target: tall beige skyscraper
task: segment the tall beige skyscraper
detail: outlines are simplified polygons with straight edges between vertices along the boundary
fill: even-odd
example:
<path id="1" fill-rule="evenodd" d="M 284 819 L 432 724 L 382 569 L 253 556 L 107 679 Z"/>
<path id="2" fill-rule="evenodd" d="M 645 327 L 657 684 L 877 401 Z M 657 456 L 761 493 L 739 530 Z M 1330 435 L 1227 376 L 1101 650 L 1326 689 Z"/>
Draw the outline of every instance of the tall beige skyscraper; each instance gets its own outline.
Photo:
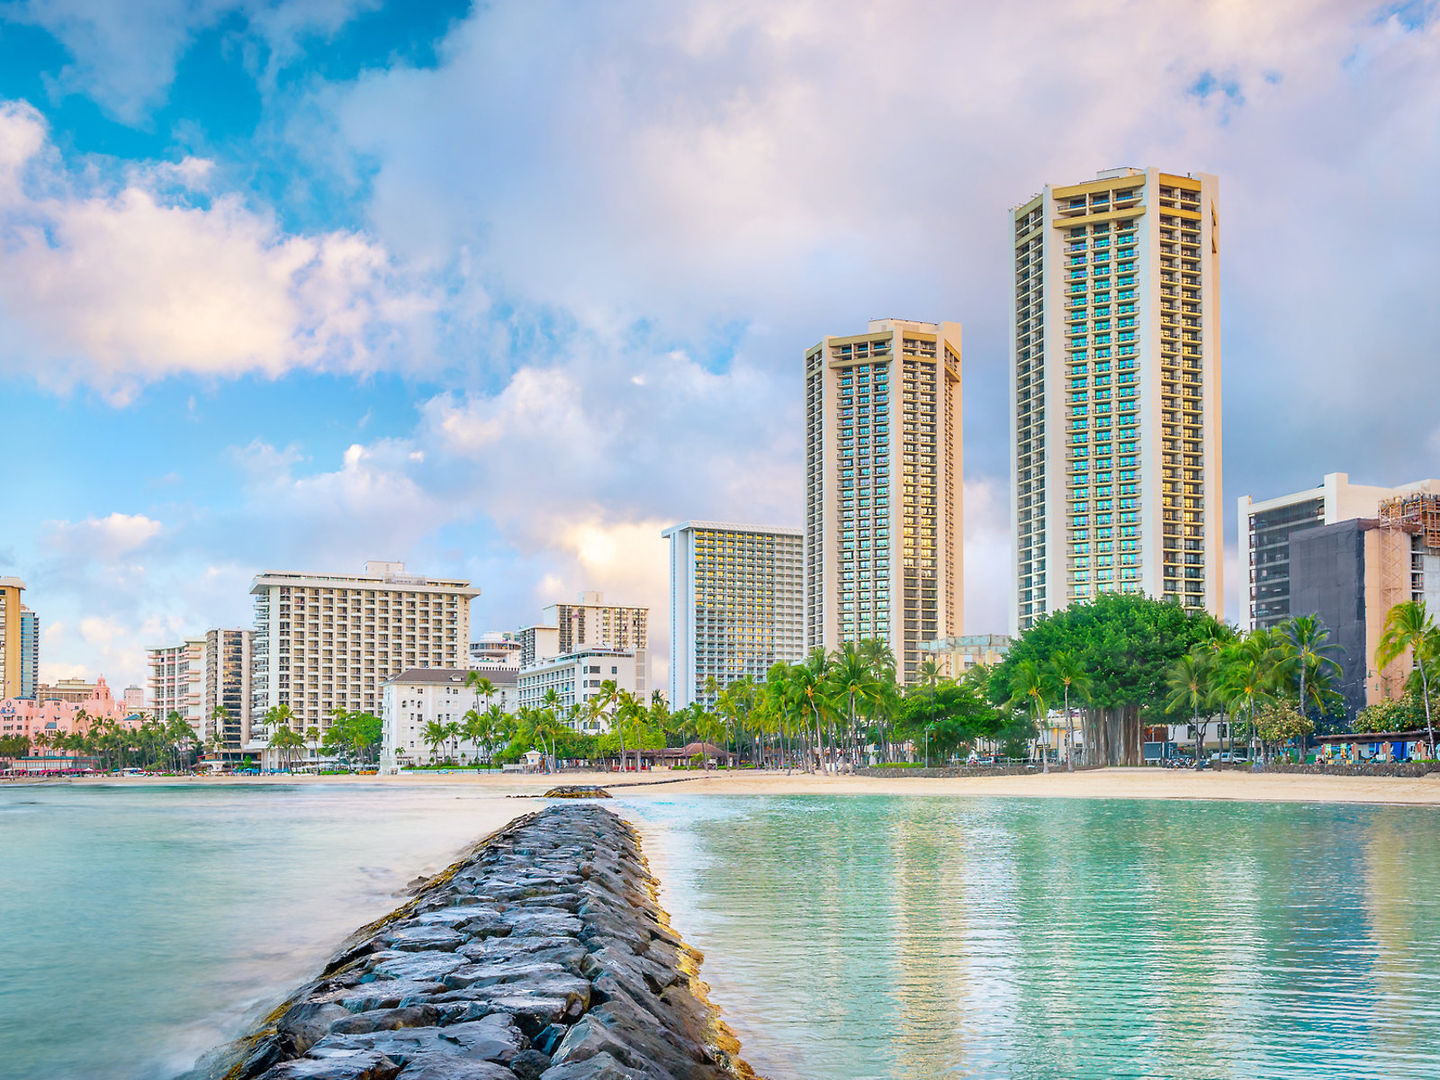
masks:
<path id="1" fill-rule="evenodd" d="M 963 631 L 961 329 L 958 323 L 929 323 L 884 319 L 871 321 L 865 333 L 824 339 L 805 354 L 805 582 L 807 647 L 837 648 L 843 642 L 876 638 L 886 641 L 896 656 L 899 676 L 907 683 L 918 679 L 921 642 Z"/>
<path id="2" fill-rule="evenodd" d="M 1068 186 L 1050 186 L 1011 212 L 1014 278 L 1011 349 L 1012 521 L 1016 580 L 1011 613 L 1012 630 L 1024 630 L 1042 615 L 1110 590 L 1176 598 L 1187 607 L 1223 615 L 1222 556 L 1218 182 L 1214 176 L 1128 169 L 1103 171 L 1096 179 Z"/>
<path id="3" fill-rule="evenodd" d="M 22 696 L 22 619 L 24 582 L 14 577 L 0 577 L 0 699 Z"/>

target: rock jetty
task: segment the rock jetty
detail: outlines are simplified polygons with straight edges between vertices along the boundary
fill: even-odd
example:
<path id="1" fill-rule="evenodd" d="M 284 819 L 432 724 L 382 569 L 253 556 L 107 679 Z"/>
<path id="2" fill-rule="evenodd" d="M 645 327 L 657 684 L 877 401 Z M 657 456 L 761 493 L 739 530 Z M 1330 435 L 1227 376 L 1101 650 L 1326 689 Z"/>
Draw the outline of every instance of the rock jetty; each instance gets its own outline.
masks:
<path id="1" fill-rule="evenodd" d="M 697 972 L 702 958 L 670 928 L 636 835 L 627 823 L 596 805 L 554 806 L 519 819 L 482 842 L 390 916 L 353 934 L 317 977 L 271 1013 L 258 1029 L 202 1062 L 191 1080 L 727 1080 L 755 1075 L 738 1057 L 738 1043 L 710 1004 Z"/>

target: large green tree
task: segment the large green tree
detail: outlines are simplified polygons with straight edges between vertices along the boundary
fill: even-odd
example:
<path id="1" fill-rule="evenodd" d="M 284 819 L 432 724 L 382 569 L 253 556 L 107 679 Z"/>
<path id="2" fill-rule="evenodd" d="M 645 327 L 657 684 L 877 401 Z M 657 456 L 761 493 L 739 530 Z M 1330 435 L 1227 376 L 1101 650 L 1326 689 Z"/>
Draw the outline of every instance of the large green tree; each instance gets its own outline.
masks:
<path id="1" fill-rule="evenodd" d="M 1006 657 L 991 673 L 989 693 L 992 702 L 1005 703 L 1014 697 L 1016 674 L 1027 661 L 1043 668 L 1060 652 L 1068 653 L 1089 678 L 1091 685 L 1083 714 L 1083 739 L 1090 763 L 1139 765 L 1144 726 L 1164 722 L 1167 696 L 1166 673 L 1173 663 L 1197 644 L 1215 636 L 1214 620 L 1209 615 L 1185 610 L 1176 602 L 1159 600 L 1136 594 L 1105 593 L 1093 600 L 1075 604 L 1041 618 L 1013 643 Z"/>

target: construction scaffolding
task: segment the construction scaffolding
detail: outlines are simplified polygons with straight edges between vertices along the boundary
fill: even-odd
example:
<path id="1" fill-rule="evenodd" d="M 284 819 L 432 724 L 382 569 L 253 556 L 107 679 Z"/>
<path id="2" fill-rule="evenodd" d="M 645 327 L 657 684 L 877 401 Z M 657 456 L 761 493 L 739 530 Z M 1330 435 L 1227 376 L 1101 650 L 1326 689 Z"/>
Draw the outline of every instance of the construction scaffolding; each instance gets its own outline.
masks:
<path id="1" fill-rule="evenodd" d="M 1416 492 L 1393 497 L 1382 502 L 1379 508 L 1379 518 L 1387 526 L 1404 528 L 1419 534 L 1424 547 L 1430 549 L 1440 549 L 1440 495 L 1427 493 Z"/>

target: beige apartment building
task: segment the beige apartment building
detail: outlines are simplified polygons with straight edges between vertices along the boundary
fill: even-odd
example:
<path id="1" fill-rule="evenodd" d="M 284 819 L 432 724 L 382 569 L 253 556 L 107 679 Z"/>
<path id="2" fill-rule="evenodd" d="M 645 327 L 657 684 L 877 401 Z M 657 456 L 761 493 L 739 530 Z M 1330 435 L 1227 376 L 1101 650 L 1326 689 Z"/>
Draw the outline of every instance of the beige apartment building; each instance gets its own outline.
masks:
<path id="1" fill-rule="evenodd" d="M 961 632 L 963 620 L 961 329 L 959 324 L 882 319 L 871 321 L 863 334 L 825 338 L 806 352 L 804 360 L 805 567 L 806 647 L 838 648 L 842 643 L 875 638 L 886 642 L 896 656 L 898 678 L 911 684 L 918 678 L 921 642 Z"/>
<path id="2" fill-rule="evenodd" d="M 1011 631 L 1024 630 L 1042 615 L 1113 590 L 1176 598 L 1187 607 L 1223 615 L 1220 414 L 1220 357 L 1218 182 L 1215 176 L 1123 168 L 1102 172 L 1092 181 L 1047 187 L 1011 212 L 1013 267 L 1010 403 L 1012 450 L 1012 529 L 1016 580 L 1012 598 Z"/>
<path id="3" fill-rule="evenodd" d="M 459 669 L 467 665 L 470 633 L 470 601 L 480 593 L 467 580 L 430 578 L 407 573 L 403 563 L 370 561 L 358 575 L 270 572 L 257 576 L 251 588 L 255 609 L 252 653 L 251 732 L 246 751 L 261 752 L 268 737 L 264 719 L 271 708 L 288 704 L 296 730 L 328 730 L 333 709 L 380 714 L 382 683 L 408 669 L 433 667 Z"/>
<path id="4" fill-rule="evenodd" d="M 0 577 L 0 700 L 22 697 L 22 595 L 25 588 L 24 582 L 15 577 Z"/>

